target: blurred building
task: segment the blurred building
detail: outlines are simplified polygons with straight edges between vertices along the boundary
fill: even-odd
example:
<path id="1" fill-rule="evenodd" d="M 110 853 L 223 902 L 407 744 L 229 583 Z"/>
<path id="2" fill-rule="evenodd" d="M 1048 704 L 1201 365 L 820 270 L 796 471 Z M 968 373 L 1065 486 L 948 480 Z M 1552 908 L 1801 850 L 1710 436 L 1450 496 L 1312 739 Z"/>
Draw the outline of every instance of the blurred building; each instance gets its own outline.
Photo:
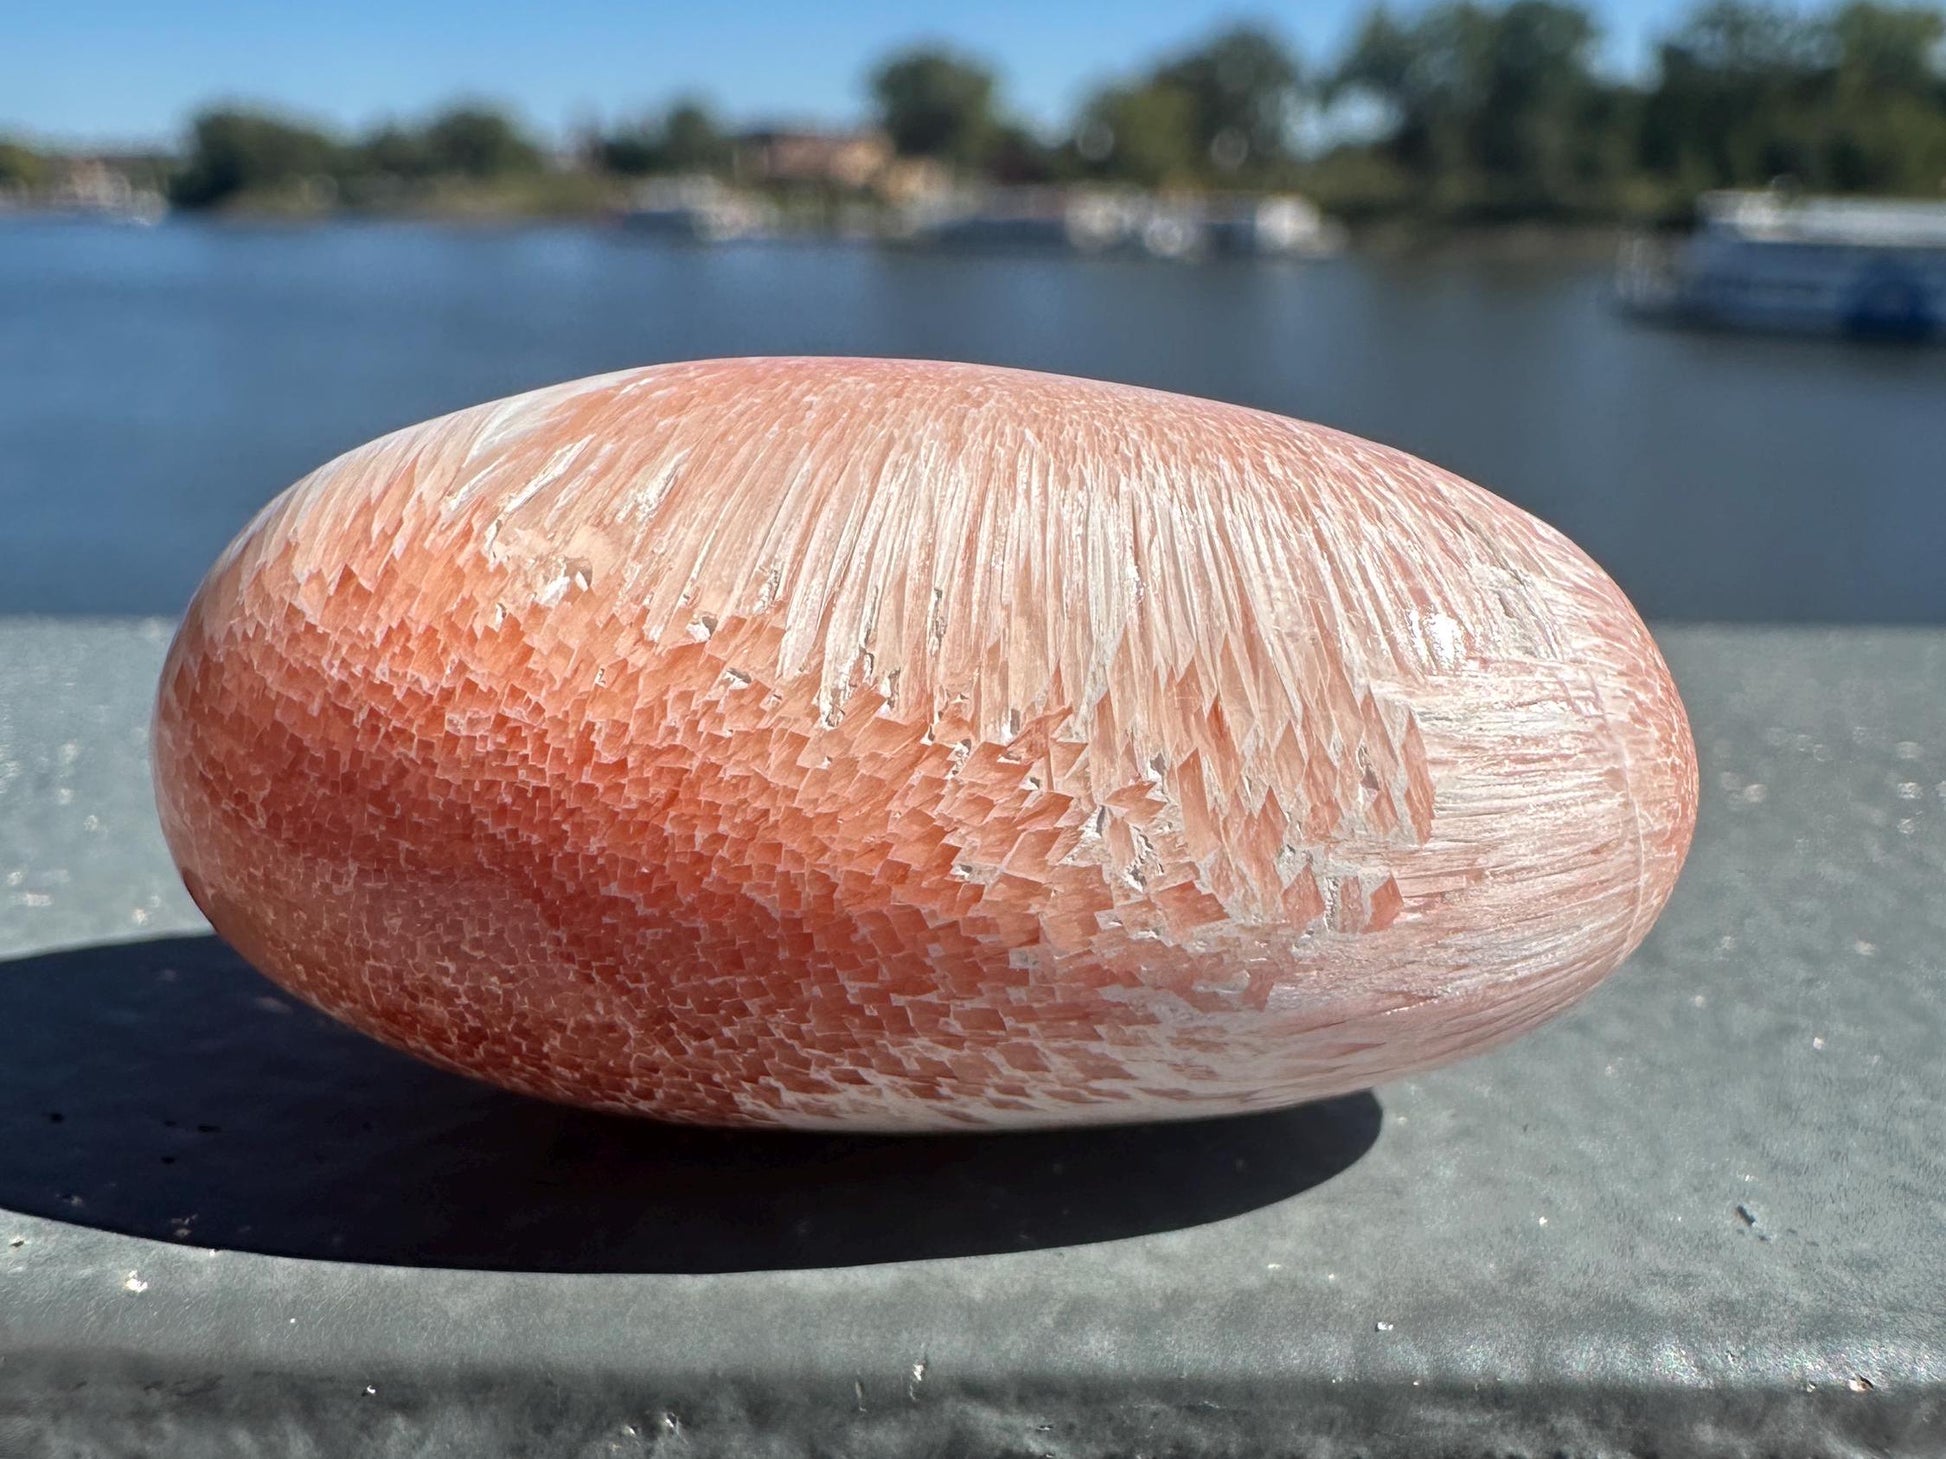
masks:
<path id="1" fill-rule="evenodd" d="M 893 147 L 888 136 L 873 130 L 845 132 L 775 129 L 740 134 L 735 143 L 735 172 L 740 181 L 753 184 L 801 184 L 830 186 L 858 191 L 872 184 L 894 161 Z"/>
<path id="2" fill-rule="evenodd" d="M 895 157 L 878 174 L 872 184 L 874 191 L 886 202 L 897 208 L 932 206 L 949 197 L 955 185 L 954 175 L 946 165 L 936 159 L 924 157 Z"/>

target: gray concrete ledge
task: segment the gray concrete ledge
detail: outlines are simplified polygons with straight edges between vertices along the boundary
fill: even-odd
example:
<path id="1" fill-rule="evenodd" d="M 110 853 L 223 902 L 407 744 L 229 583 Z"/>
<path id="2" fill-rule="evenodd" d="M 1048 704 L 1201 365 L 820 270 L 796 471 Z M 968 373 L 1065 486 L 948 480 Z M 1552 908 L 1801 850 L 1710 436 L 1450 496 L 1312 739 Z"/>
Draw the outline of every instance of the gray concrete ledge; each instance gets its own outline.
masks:
<path id="1" fill-rule="evenodd" d="M 130 621 L 0 621 L 0 1454 L 585 1454 L 1904 1453 L 1946 1448 L 1946 632 L 1672 629 L 1662 636 L 1693 716 L 1705 777 L 1699 840 L 1669 912 L 1631 965 L 1575 1012 L 1506 1050 L 1322 1110 L 1189 1127 L 1024 1141 L 798 1142 L 627 1129 L 446 1080 L 290 1008 L 214 943 L 175 883 L 150 810 L 143 738 L 165 629 Z"/>

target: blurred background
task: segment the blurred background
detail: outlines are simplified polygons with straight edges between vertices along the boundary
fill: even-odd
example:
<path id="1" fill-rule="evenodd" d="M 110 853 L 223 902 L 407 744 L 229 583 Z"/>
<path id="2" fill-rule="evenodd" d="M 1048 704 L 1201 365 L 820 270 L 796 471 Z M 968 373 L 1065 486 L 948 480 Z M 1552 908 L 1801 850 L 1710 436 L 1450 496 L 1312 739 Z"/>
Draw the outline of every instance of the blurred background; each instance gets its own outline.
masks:
<path id="1" fill-rule="evenodd" d="M 0 60 L 0 613 L 176 613 L 219 549 L 269 497 L 319 462 L 393 427 L 547 382 L 659 360 L 762 353 L 905 354 L 1013 364 L 1216 396 L 1337 426 L 1414 451 L 1494 489 L 1568 531 L 1659 619 L 1940 622 L 1946 607 L 1946 11 L 1862 2 L 1827 9 L 1662 0 L 1265 4 L 1251 11 L 1148 1 L 662 6 L 424 0 L 310 9 L 130 2 L 16 12 Z"/>

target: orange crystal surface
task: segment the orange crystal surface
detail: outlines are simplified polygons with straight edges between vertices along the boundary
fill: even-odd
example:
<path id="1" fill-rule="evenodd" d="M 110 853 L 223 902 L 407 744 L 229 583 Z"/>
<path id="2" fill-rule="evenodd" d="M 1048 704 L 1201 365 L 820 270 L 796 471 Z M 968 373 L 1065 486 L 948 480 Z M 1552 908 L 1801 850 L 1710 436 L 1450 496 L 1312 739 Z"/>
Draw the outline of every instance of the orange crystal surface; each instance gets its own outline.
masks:
<path id="1" fill-rule="evenodd" d="M 1482 490 L 1398 451 L 1279 416 L 1111 384 L 942 363 L 810 359 L 707 362 L 628 371 L 473 408 L 375 441 L 319 469 L 268 507 L 213 568 L 180 627 L 159 691 L 154 754 L 162 821 L 187 885 L 216 928 L 268 976 L 357 1028 L 443 1065 L 549 1098 L 688 1121 L 902 1129 L 1187 1117 L 1280 1105 L 1357 1088 L 1479 1049 L 1534 1025 L 1586 992 L 1643 938 L 1673 885 L 1693 827 L 1696 765 L 1681 705 L 1653 642 L 1620 590 L 1560 534 Z"/>

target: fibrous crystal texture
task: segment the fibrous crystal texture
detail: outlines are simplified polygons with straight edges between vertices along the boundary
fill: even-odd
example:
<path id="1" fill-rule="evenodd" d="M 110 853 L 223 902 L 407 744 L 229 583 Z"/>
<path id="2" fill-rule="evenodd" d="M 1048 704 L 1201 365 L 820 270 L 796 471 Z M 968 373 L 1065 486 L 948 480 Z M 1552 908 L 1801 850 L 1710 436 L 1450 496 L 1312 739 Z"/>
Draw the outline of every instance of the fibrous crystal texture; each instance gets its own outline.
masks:
<path id="1" fill-rule="evenodd" d="M 264 972 L 340 1019 L 435 1062 L 545 1097 L 686 1121 L 908 1129 L 1187 1117 L 1274 1106 L 1358 1088 L 1505 1040 L 1582 996 L 1642 939 L 1673 886 L 1694 822 L 1695 760 L 1680 702 L 1649 635 L 1618 588 L 1561 535 L 1494 496 L 1395 450 L 1273 415 L 1134 388 L 973 366 L 898 361 L 740 360 L 637 369 L 484 405 L 383 438 L 322 467 L 269 506 L 211 571 L 183 622 L 161 682 L 154 749 L 162 820 L 188 886 L 217 929 Z"/>

